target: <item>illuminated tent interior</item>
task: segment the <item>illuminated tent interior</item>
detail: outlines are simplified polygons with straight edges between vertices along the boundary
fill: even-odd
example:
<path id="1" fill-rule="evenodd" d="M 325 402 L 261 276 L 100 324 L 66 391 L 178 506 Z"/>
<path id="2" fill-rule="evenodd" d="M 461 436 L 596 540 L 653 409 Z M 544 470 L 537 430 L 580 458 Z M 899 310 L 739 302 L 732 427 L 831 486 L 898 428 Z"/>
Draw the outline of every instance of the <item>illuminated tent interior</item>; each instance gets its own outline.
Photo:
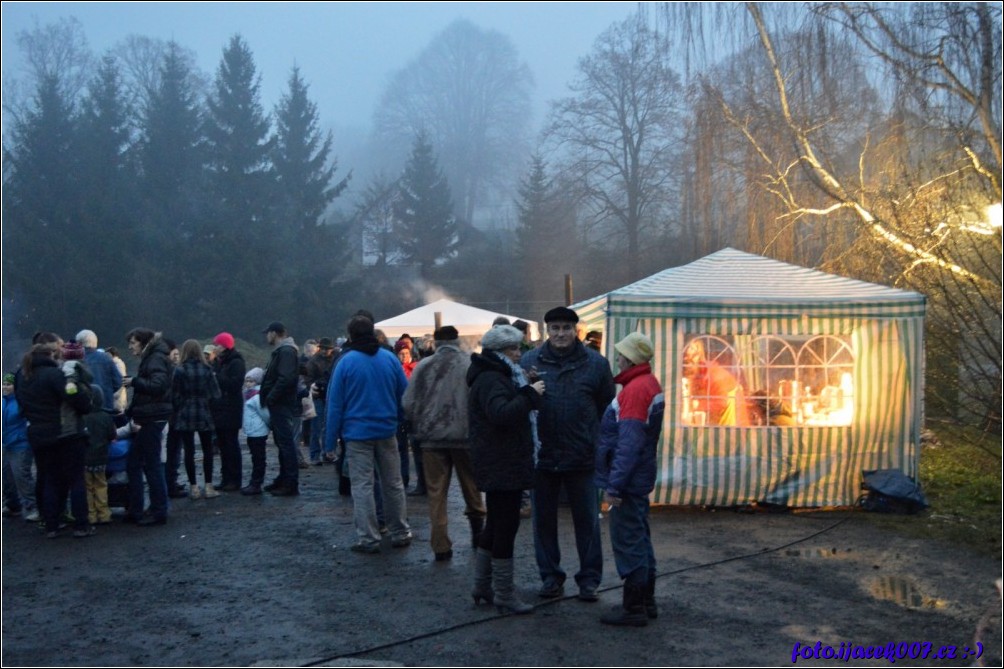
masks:
<path id="1" fill-rule="evenodd" d="M 485 310 L 444 299 L 440 299 L 426 305 L 376 323 L 375 327 L 383 331 L 391 341 L 406 333 L 414 337 L 433 333 L 436 325 L 436 313 L 441 314 L 441 325 L 454 325 L 461 337 L 480 336 L 490 329 L 495 318 L 499 316 L 504 316 L 513 322 L 521 317 Z M 533 320 L 524 318 L 530 325 L 532 339 L 537 340 L 537 325 Z"/>
<path id="2" fill-rule="evenodd" d="M 759 503 L 795 507 L 852 506 L 861 494 L 862 470 L 897 469 L 916 480 L 923 413 L 923 327 L 926 305 L 924 295 L 828 274 L 727 248 L 685 265 L 671 268 L 601 296 L 572 305 L 586 330 L 603 330 L 606 356 L 614 360 L 613 344 L 635 329 L 645 333 L 655 342 L 654 372 L 664 386 L 666 405 L 653 504 L 727 506 Z"/>

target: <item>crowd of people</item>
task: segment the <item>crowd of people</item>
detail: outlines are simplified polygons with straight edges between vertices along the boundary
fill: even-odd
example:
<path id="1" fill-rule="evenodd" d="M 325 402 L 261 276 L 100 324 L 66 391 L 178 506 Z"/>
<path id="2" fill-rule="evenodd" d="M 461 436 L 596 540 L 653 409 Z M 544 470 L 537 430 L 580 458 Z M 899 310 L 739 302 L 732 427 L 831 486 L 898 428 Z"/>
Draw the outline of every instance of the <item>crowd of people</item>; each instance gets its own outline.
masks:
<path id="1" fill-rule="evenodd" d="M 474 548 L 473 599 L 508 613 L 530 613 L 534 607 L 518 597 L 514 583 L 514 546 L 521 519 L 531 514 L 541 599 L 563 597 L 566 578 L 559 546 L 558 502 L 563 494 L 570 507 L 579 567 L 574 576 L 579 601 L 596 602 L 604 568 L 600 539 L 600 495 L 609 508 L 610 534 L 617 572 L 625 582 L 623 604 L 600 619 L 607 624 L 641 626 L 658 615 L 654 595 L 656 565 L 648 522 L 648 496 L 655 484 L 656 452 L 663 415 L 663 392 L 651 370 L 652 341 L 636 331 L 615 344 L 617 377 L 601 353 L 601 333 L 591 331 L 583 342 L 574 310 L 558 306 L 544 314 L 547 337 L 537 345 L 529 341 L 529 324 L 500 319 L 480 338 L 480 352 L 465 353 L 456 328 L 446 324 L 417 344 L 406 335 L 391 346 L 363 309 L 347 323 L 346 338 L 308 340 L 302 353 L 282 322 L 271 322 L 262 332 L 272 351 L 267 367 L 248 369 L 231 333 L 220 332 L 206 348 L 192 338 L 178 346 L 150 329 L 135 328 L 125 338 L 138 363 L 132 377 L 111 350 L 99 350 L 95 333 L 84 329 L 69 343 L 52 333 L 37 333 L 17 372 L 3 377 L 4 515 L 41 523 L 47 536 L 54 539 L 70 521 L 74 538 L 94 536 L 95 526 L 111 522 L 105 467 L 112 442 L 129 440 L 124 521 L 147 527 L 167 524 L 171 497 L 214 498 L 225 492 L 286 497 L 299 495 L 299 469 L 331 463 L 338 467 L 341 494 L 351 495 L 356 539 L 350 550 L 367 555 L 412 545 L 413 536 L 407 513 L 407 496 L 427 494 L 431 547 L 437 562 L 452 560 L 454 543 L 448 532 L 447 494 L 456 473 Z M 278 474 L 266 485 L 266 445 L 270 434 L 277 450 Z M 251 460 L 251 478 L 244 486 L 240 435 L 243 430 Z M 201 446 L 203 486 L 199 487 L 195 457 L 196 436 Z M 414 457 L 416 486 L 409 492 L 410 454 Z M 177 482 L 183 459 L 188 489 Z M 219 454 L 219 483 L 214 485 L 214 459 Z"/>

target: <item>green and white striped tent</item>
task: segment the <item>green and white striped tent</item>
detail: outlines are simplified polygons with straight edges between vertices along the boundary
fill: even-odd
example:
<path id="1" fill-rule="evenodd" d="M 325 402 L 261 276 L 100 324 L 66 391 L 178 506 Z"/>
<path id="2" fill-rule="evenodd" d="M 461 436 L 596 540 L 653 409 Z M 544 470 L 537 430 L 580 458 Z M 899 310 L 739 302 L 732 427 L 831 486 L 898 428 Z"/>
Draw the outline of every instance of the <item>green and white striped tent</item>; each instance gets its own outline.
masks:
<path id="1" fill-rule="evenodd" d="M 653 502 L 658 504 L 728 506 L 759 502 L 797 507 L 845 506 L 854 504 L 860 495 L 862 470 L 899 469 L 916 480 L 923 413 L 923 326 L 926 304 L 924 295 L 837 276 L 727 248 L 686 265 L 671 268 L 607 294 L 572 305 L 586 330 L 602 329 L 608 358 L 614 359 L 613 344 L 632 331 L 645 332 L 655 343 L 654 371 L 666 390 L 666 408 Z M 689 426 L 682 422 L 682 358 L 685 341 L 691 335 L 774 335 L 778 336 L 835 335 L 850 343 L 854 359 L 853 420 L 846 426 L 752 427 Z"/>

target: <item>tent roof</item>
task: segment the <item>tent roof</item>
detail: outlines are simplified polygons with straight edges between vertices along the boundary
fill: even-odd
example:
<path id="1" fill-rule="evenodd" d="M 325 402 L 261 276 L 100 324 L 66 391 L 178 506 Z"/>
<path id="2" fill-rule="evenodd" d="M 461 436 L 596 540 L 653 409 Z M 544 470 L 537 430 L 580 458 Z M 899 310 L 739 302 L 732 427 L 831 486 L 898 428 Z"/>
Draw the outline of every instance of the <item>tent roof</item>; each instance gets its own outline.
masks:
<path id="1" fill-rule="evenodd" d="M 416 336 L 433 333 L 435 326 L 435 313 L 439 311 L 442 315 L 441 324 L 454 326 L 461 336 L 483 335 L 491 326 L 495 318 L 502 315 L 512 322 L 522 317 L 519 317 L 481 309 L 444 299 L 440 299 L 428 304 L 375 324 L 376 328 L 382 330 L 389 338 L 393 339 L 406 333 Z M 533 320 L 524 318 L 530 325 L 532 338 L 537 339 L 537 326 Z"/>
<path id="2" fill-rule="evenodd" d="M 579 303 L 572 307 L 587 312 L 609 306 L 630 304 L 647 305 L 679 303 L 694 305 L 788 305 L 802 308 L 816 306 L 821 307 L 867 303 L 872 304 L 924 305 L 925 297 L 917 293 L 834 275 L 729 248 L 725 248 L 688 264 L 667 269 L 601 296 Z"/>

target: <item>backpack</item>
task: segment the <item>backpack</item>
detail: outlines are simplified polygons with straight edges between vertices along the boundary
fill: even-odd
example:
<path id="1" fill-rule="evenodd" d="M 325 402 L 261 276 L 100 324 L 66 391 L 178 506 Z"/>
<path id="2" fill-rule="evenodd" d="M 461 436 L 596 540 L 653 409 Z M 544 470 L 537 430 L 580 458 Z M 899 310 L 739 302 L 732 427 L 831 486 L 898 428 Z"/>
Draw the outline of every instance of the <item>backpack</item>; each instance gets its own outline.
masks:
<path id="1" fill-rule="evenodd" d="M 863 510 L 882 513 L 915 514 L 929 506 L 918 484 L 897 469 L 887 469 L 885 470 L 866 470 L 862 472 L 862 489 L 865 491 L 858 500 L 858 504 Z"/>

